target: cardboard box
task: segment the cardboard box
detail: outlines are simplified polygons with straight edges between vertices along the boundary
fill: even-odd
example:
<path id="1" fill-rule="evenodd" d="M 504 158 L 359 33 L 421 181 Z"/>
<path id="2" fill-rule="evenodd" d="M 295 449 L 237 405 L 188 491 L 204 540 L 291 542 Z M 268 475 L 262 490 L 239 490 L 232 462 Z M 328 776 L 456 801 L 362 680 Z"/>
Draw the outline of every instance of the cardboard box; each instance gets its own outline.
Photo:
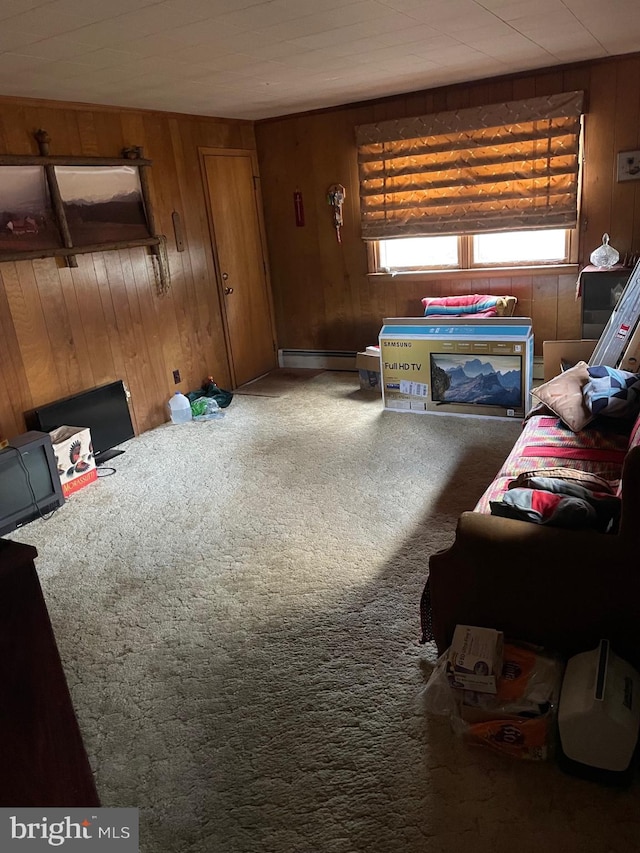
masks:
<path id="1" fill-rule="evenodd" d="M 85 427 L 77 427 L 64 425 L 49 433 L 52 443 L 63 492 L 65 498 L 97 479 L 97 473 L 91 441 L 90 429 Z"/>
<path id="2" fill-rule="evenodd" d="M 497 693 L 497 681 L 502 672 L 503 660 L 503 633 L 492 629 L 457 624 L 448 656 L 448 665 L 447 670 L 451 685 L 461 689 L 493 694 Z"/>
<path id="3" fill-rule="evenodd" d="M 530 394 L 533 374 L 533 332 L 530 318 L 451 318 L 432 320 L 428 318 L 386 318 L 380 333 L 382 388 L 385 409 L 421 413 L 522 419 L 531 406 Z"/>
<path id="4" fill-rule="evenodd" d="M 356 367 L 358 371 L 361 390 L 370 390 L 381 391 L 381 371 L 380 356 L 371 353 L 361 352 L 356 355 Z"/>
<path id="5" fill-rule="evenodd" d="M 566 367 L 570 367 L 581 361 L 588 362 L 597 344 L 597 340 L 584 339 L 577 340 L 543 341 L 543 357 L 544 383 L 563 372 Z"/>

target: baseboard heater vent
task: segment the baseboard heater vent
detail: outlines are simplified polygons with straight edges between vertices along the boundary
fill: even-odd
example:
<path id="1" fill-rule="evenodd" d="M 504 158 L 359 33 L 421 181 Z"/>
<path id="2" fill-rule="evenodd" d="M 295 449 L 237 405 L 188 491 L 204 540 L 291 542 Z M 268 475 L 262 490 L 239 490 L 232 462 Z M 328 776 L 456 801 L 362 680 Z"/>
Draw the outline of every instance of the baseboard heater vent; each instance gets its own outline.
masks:
<path id="1" fill-rule="evenodd" d="M 278 362 L 280 367 L 293 368 L 305 368 L 335 370 L 355 371 L 356 351 L 348 351 L 311 350 L 297 349 L 279 349 L 278 354 Z"/>
<path id="2" fill-rule="evenodd" d="M 544 379 L 544 368 L 543 361 L 542 357 L 538 356 L 533 358 L 533 379 Z"/>
<path id="3" fill-rule="evenodd" d="M 355 360 L 357 352 L 352 351 L 307 350 L 301 349 L 279 349 L 278 354 L 278 365 L 283 368 L 303 368 L 352 371 L 356 370 Z M 542 379 L 544 375 L 542 357 L 534 357 L 533 379 Z"/>

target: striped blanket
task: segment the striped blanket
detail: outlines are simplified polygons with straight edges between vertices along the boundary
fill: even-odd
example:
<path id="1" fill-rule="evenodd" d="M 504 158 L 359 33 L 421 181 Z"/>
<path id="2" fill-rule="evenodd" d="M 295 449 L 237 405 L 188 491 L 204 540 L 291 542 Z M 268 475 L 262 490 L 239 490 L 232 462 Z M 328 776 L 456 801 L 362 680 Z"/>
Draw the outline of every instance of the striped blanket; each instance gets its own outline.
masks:
<path id="1" fill-rule="evenodd" d="M 494 515 L 537 523 L 576 529 L 591 528 L 603 532 L 616 533 L 621 509 L 621 498 L 608 492 L 601 492 L 588 489 L 578 483 L 558 477 L 539 476 L 530 478 L 525 487 L 514 487 L 513 481 L 501 500 L 490 502 L 491 511 Z"/>
<path id="2" fill-rule="evenodd" d="M 452 317 L 463 315 L 471 315 L 485 317 L 497 316 L 499 304 L 504 301 L 504 297 L 474 294 L 470 295 L 438 297 L 426 297 L 421 300 L 424 307 L 424 317 Z"/>
<path id="3" fill-rule="evenodd" d="M 628 435 L 614 430 L 601 430 L 592 425 L 575 434 L 555 416 L 537 415 L 530 418 L 525 424 L 523 430 L 497 475 L 475 506 L 475 512 L 491 514 L 491 502 L 500 500 L 509 488 L 510 483 L 524 473 L 535 471 L 542 475 L 545 470 L 561 467 L 569 467 L 575 470 L 595 474 L 610 483 L 613 494 L 618 493 L 623 462 L 630 443 Z M 640 437 L 640 429 L 634 431 L 637 444 Z"/>

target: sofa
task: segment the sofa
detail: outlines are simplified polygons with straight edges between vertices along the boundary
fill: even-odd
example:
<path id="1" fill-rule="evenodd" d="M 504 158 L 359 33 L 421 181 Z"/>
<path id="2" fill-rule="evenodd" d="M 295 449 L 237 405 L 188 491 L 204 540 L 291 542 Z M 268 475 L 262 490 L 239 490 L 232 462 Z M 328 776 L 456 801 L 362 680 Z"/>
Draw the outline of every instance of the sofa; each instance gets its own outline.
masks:
<path id="1" fill-rule="evenodd" d="M 601 638 L 608 638 L 616 652 L 640 669 L 640 573 L 637 566 L 640 525 L 640 416 L 621 418 L 592 415 L 589 423 L 567 425 L 558 414 L 543 403 L 533 409 L 509 455 L 473 509 L 460 515 L 451 547 L 430 556 L 428 580 L 420 603 L 423 641 L 434 640 L 440 654 L 449 647 L 457 623 L 501 629 L 507 638 L 534 643 L 566 657 L 595 647 Z M 492 513 L 517 478 L 527 473 L 556 475 L 559 470 L 600 478 L 617 499 L 620 513 L 615 533 L 585 527 L 577 529 L 515 519 Z"/>

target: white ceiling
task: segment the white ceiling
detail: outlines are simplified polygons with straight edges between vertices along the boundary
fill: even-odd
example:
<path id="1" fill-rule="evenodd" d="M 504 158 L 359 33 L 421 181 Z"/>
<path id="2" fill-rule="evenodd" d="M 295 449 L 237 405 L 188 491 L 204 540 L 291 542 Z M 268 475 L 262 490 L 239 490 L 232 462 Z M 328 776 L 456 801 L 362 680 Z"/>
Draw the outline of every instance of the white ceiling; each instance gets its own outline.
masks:
<path id="1" fill-rule="evenodd" d="M 633 52 L 640 48 L 640 0 L 160 0 L 0 0 L 0 94 L 145 108 L 231 118 L 258 119 L 554 65 Z"/>

